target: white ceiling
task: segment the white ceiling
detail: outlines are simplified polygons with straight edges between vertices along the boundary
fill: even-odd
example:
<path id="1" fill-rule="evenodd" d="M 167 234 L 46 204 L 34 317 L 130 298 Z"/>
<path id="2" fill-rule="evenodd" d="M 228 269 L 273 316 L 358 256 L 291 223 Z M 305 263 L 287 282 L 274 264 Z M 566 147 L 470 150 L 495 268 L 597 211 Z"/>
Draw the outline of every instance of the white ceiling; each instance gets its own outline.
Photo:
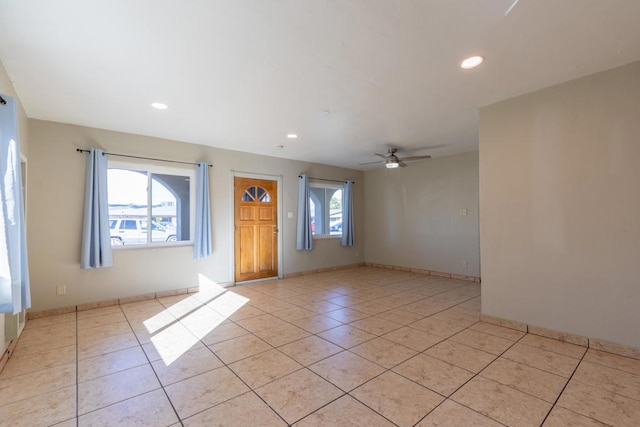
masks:
<path id="1" fill-rule="evenodd" d="M 442 156 L 478 148 L 478 107 L 521 94 L 640 59 L 640 0 L 519 0 L 507 15 L 515 0 L 153 0 L 0 0 L 0 56 L 29 117 L 166 138 L 242 151 L 354 168 L 360 163 L 377 160 L 372 151 L 383 152 L 392 145 L 407 149 L 402 154 Z M 475 70 L 460 70 L 459 61 L 473 53 L 487 57 L 485 63 Z M 169 104 L 169 110 L 157 111 L 149 106 L 154 100 Z M 291 131 L 301 136 L 295 142 L 285 139 Z"/>

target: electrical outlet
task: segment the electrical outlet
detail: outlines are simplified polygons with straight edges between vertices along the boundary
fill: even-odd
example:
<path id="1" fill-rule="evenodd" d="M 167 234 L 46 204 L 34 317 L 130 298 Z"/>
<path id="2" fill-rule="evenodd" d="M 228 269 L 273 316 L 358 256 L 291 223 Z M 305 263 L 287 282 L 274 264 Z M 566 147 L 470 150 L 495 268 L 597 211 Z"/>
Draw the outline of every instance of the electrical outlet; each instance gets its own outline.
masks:
<path id="1" fill-rule="evenodd" d="M 462 265 L 464 269 L 468 268 L 468 263 L 465 259 L 465 261 L 462 261 Z"/>
<path id="2" fill-rule="evenodd" d="M 66 285 L 59 285 L 57 286 L 56 287 L 56 295 L 58 296 L 62 296 L 66 295 Z"/>
<path id="3" fill-rule="evenodd" d="M 468 212 L 467 209 L 461 209 L 459 212 L 460 216 L 467 216 Z"/>

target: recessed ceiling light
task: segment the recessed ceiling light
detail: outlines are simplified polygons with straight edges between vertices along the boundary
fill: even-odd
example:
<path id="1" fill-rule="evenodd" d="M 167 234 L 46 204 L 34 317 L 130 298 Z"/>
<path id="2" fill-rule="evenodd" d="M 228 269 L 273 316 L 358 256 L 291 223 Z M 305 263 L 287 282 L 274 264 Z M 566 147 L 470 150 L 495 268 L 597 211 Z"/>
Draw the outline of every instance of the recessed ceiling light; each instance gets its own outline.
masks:
<path id="1" fill-rule="evenodd" d="M 471 56 L 473 57 L 469 57 L 462 61 L 460 65 L 461 68 L 465 69 L 469 69 L 474 68 L 480 65 L 484 60 L 485 59 L 481 56 Z"/>
<path id="2" fill-rule="evenodd" d="M 156 102 L 155 102 L 151 104 L 152 107 L 156 109 L 162 110 L 166 110 L 168 107 L 167 105 L 162 103 Z"/>
<path id="3" fill-rule="evenodd" d="M 285 136 L 289 139 L 297 139 L 298 137 L 298 135 L 294 133 L 290 133 Z"/>

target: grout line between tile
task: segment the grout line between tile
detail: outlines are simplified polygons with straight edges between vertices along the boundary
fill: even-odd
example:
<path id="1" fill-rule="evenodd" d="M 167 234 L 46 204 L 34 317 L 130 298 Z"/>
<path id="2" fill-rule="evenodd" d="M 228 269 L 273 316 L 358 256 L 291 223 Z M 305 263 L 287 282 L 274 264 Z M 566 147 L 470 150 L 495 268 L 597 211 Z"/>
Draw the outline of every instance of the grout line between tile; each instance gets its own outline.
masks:
<path id="1" fill-rule="evenodd" d="M 169 402 L 171 407 L 175 414 L 181 425 L 183 425 L 182 421 L 173 402 L 166 391 L 165 387 L 161 381 L 148 355 L 144 350 L 139 338 L 135 333 L 129 319 L 123 311 L 123 313 L 136 340 L 140 349 L 144 355 L 146 359 L 148 364 L 155 376 L 162 391 Z"/>
<path id="2" fill-rule="evenodd" d="M 525 335 L 524 335 L 514 342 L 499 355 L 491 362 L 477 373 L 473 373 L 473 375 L 470 379 L 466 381 L 457 388 L 448 396 L 442 396 L 446 398 L 431 411 L 423 417 L 423 419 L 427 417 L 430 413 L 434 411 L 441 405 L 448 400 L 452 400 L 452 401 L 465 407 L 470 410 L 501 424 L 505 425 L 504 424 L 486 415 L 479 412 L 474 409 L 452 399 L 453 395 L 471 381 L 480 375 L 480 373 L 490 366 L 497 360 L 505 353 L 522 339 Z M 461 331 L 451 336 L 454 336 L 470 328 L 479 322 L 475 322 L 474 324 L 470 325 Z M 448 339 L 452 337 L 447 338 Z"/>
<path id="3" fill-rule="evenodd" d="M 542 426 L 556 406 L 560 398 L 569 384 L 574 375 L 582 363 L 587 352 L 588 351 L 585 351 L 568 379 L 549 410 L 545 416 L 541 424 Z"/>

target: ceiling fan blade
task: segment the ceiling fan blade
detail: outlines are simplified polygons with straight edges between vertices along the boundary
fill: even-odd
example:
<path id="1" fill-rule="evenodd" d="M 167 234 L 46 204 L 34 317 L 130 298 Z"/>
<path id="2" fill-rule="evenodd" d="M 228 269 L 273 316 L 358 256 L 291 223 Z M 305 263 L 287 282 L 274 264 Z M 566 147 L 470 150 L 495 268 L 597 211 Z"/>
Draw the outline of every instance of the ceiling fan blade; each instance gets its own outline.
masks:
<path id="1" fill-rule="evenodd" d="M 423 155 L 425 156 L 414 156 L 406 157 L 402 158 L 402 161 L 413 161 L 415 160 L 428 159 L 432 157 L 428 155 Z"/>
<path id="2" fill-rule="evenodd" d="M 401 160 L 401 161 L 398 162 L 399 166 L 402 167 L 407 167 L 408 165 Z"/>
<path id="3" fill-rule="evenodd" d="M 385 155 L 378 153 L 373 153 L 376 155 L 386 160 L 387 159 L 387 155 Z"/>
<path id="4" fill-rule="evenodd" d="M 357 165 L 363 165 L 378 164 L 385 163 L 385 161 L 375 161 L 373 162 L 361 163 Z"/>

